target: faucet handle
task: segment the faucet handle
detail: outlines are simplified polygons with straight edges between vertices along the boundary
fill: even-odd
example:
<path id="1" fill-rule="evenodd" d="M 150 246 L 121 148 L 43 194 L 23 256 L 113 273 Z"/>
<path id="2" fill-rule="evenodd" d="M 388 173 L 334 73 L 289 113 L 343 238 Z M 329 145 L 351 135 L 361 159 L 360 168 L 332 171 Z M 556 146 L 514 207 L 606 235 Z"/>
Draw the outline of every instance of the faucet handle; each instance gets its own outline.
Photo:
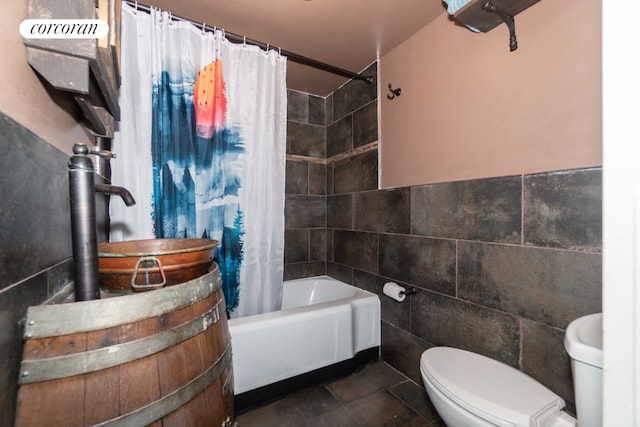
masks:
<path id="1" fill-rule="evenodd" d="M 90 150 L 88 154 L 93 154 L 107 160 L 110 160 L 117 157 L 116 153 L 107 150 L 95 151 Z"/>
<path id="2" fill-rule="evenodd" d="M 117 157 L 117 155 L 108 150 L 104 150 L 98 151 L 90 150 L 86 144 L 82 143 L 75 143 L 73 147 L 73 153 L 77 155 L 86 155 L 91 154 L 96 155 L 107 160 L 109 160 Z"/>

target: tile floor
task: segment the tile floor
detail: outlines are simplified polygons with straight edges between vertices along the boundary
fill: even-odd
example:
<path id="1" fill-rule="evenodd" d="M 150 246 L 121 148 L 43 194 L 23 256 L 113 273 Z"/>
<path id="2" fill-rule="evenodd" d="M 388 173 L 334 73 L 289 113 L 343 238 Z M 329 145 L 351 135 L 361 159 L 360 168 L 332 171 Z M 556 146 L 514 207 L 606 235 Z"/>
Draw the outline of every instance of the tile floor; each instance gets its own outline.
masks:
<path id="1" fill-rule="evenodd" d="M 292 393 L 280 399 L 236 415 L 237 427 L 265 427 L 269 426 L 288 427 L 300 426 L 321 427 L 354 427 L 358 426 L 367 427 L 387 426 L 410 427 L 446 427 L 429 401 L 424 389 L 381 360 L 375 360 L 361 366 L 350 375 L 333 379 Z"/>

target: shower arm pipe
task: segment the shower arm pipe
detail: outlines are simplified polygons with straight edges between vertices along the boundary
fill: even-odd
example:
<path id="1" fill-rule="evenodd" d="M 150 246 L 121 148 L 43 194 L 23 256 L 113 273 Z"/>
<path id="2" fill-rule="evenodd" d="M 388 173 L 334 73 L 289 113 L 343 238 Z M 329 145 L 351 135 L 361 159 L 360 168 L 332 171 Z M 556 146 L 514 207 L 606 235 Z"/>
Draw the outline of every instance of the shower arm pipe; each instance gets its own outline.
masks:
<path id="1" fill-rule="evenodd" d="M 225 37 L 232 42 L 241 43 L 257 46 L 264 50 L 272 50 L 277 51 L 288 59 L 296 63 L 312 67 L 327 72 L 349 78 L 365 81 L 368 83 L 373 83 L 373 76 L 369 75 L 364 75 L 357 73 L 312 59 L 259 41 L 253 40 L 224 30 Z M 171 19 L 191 23 L 197 27 L 207 31 L 214 32 L 217 28 L 185 18 L 171 14 Z M 137 10 L 149 13 L 153 7 L 141 4 L 135 1 L 129 0 L 123 0 L 128 4 Z"/>

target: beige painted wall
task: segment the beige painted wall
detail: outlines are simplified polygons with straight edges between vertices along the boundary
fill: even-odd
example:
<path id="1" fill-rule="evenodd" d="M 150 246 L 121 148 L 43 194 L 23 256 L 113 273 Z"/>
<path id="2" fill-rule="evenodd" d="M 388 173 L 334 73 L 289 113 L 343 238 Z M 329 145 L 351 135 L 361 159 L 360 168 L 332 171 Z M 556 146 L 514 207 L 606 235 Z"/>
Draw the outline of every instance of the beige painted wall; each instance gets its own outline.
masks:
<path id="1" fill-rule="evenodd" d="M 44 83 L 27 63 L 26 50 L 18 30 L 21 21 L 27 18 L 27 0 L 4 1 L 0 13 L 0 50 L 2 57 L 0 64 L 0 111 L 7 115 L 62 151 L 71 154 L 71 148 L 75 142 L 94 142 L 77 122 L 75 102 L 68 96 L 64 96 L 52 89 Z"/>
<path id="2" fill-rule="evenodd" d="M 601 0 L 543 0 L 515 17 L 519 49 L 509 53 L 507 28 L 502 24 L 488 33 L 474 33 L 450 21 L 446 13 L 430 23 L 405 42 L 380 59 L 380 126 L 381 186 L 385 188 L 602 165 Z M 401 96 L 393 100 L 386 99 L 388 82 L 403 89 Z"/>

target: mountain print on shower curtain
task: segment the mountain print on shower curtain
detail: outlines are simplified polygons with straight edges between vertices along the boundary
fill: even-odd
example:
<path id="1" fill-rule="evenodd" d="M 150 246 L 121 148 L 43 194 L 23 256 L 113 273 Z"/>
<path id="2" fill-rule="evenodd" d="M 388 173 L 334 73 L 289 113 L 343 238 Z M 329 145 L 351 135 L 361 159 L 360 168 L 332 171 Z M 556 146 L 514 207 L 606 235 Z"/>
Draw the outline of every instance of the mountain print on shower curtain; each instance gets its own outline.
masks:
<path id="1" fill-rule="evenodd" d="M 238 306 L 240 271 L 243 254 L 244 216 L 239 200 L 239 191 L 242 183 L 238 171 L 242 170 L 242 155 L 246 149 L 239 133 L 225 127 L 227 100 L 221 60 L 217 59 L 200 70 L 194 82 L 177 79 L 173 80 L 167 71 L 163 71 L 159 83 L 153 87 L 152 100 L 153 104 L 152 149 L 154 234 L 158 238 L 189 238 L 198 237 L 215 239 L 221 241 L 215 252 L 215 260 L 219 264 L 228 311 Z"/>
<path id="2" fill-rule="evenodd" d="M 169 237 L 208 237 L 220 242 L 215 255 L 220 267 L 229 318 L 237 318 L 280 309 L 284 266 L 284 220 L 287 120 L 286 58 L 273 49 L 266 51 L 254 46 L 230 42 L 222 30 L 207 31 L 189 22 L 173 19 L 170 13 L 153 7 L 147 13 L 124 2 L 121 9 L 121 84 L 119 92 L 121 119 L 114 133 L 112 148 L 118 155 L 118 160 L 112 164 L 112 184 L 126 187 L 139 202 L 132 209 L 121 203 L 110 203 L 110 242 Z"/>

